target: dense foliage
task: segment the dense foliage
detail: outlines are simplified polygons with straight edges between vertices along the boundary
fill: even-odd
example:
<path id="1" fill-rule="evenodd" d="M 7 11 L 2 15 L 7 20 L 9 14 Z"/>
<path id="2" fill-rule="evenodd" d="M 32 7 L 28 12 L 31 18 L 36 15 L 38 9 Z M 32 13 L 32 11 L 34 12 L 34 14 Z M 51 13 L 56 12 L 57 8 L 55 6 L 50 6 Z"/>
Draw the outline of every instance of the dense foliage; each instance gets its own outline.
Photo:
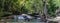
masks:
<path id="1" fill-rule="evenodd" d="M 47 3 L 47 7 L 48 11 L 47 11 L 50 16 L 54 16 L 55 18 L 56 14 L 56 10 L 59 8 L 55 2 L 57 2 L 53 0 L 49 0 L 48 5 Z"/>
<path id="2" fill-rule="evenodd" d="M 20 14 L 25 13 L 35 13 L 35 12 L 39 13 L 39 11 L 43 13 L 43 4 L 42 0 L 0 0 L 0 16 L 4 16 L 6 14 L 15 14 L 16 13 L 17 14 L 18 11 Z M 47 0 L 46 3 L 47 1 L 46 5 L 47 3 L 47 11 L 48 9 L 47 14 L 48 12 L 47 16 L 48 14 L 52 16 L 53 16 L 57 15 L 55 14 L 56 8 L 57 10 L 60 6 L 58 2 L 58 0 Z M 16 11 L 17 11 L 17 12 L 16 12 Z"/>

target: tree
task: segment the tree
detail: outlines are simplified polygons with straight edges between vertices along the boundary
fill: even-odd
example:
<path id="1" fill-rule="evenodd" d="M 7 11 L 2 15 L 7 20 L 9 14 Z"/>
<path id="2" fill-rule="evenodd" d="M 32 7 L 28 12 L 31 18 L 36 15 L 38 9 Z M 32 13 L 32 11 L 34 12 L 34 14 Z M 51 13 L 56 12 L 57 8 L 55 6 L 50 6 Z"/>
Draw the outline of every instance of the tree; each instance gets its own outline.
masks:
<path id="1" fill-rule="evenodd" d="M 51 16 L 55 17 L 56 16 L 55 11 L 60 7 L 56 6 L 58 4 L 54 4 L 54 1 L 53 0 L 49 0 L 48 5 L 47 3 L 48 14 Z"/>

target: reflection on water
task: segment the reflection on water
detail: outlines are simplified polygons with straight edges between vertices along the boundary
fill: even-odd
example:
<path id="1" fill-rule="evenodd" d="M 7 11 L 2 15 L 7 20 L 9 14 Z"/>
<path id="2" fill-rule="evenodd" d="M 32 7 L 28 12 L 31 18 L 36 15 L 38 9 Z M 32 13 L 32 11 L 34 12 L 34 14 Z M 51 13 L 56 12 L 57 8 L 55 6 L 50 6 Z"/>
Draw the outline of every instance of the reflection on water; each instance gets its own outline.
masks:
<path id="1" fill-rule="evenodd" d="M 22 20 L 15 19 L 17 20 L 11 19 L 6 21 L 11 22 L 22 22 L 20 21 L 27 22 L 40 22 L 40 20 L 38 19 L 33 19 L 29 21 L 25 20 L 27 21 L 20 19 Z"/>

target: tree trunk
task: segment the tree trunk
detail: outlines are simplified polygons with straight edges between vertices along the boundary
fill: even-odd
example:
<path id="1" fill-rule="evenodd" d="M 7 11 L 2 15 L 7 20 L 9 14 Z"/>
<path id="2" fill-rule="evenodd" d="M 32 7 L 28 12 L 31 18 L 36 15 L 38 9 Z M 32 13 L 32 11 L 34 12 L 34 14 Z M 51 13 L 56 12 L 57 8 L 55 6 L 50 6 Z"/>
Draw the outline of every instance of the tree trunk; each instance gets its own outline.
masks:
<path id="1" fill-rule="evenodd" d="M 46 0 L 41 1 L 43 2 L 43 6 L 44 10 L 42 17 L 42 20 L 46 23 L 47 21 L 47 14 L 46 16 L 47 12 L 46 4 Z"/>

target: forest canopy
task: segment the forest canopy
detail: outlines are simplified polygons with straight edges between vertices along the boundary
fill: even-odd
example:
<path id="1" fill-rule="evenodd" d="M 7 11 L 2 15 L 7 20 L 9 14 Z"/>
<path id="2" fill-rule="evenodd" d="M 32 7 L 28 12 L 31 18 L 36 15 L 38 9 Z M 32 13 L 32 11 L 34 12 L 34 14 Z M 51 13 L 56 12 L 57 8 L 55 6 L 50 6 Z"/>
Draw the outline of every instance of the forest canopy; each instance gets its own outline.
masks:
<path id="1" fill-rule="evenodd" d="M 0 16 L 4 16 L 6 14 L 15 14 L 16 11 L 16 15 L 18 11 L 19 14 L 26 13 L 28 14 L 29 13 L 33 14 L 31 13 L 37 13 L 42 12 L 43 14 L 43 8 L 44 10 L 43 5 L 43 1 L 41 0 L 0 0 Z M 55 12 L 59 7 L 60 9 L 60 2 L 59 4 L 60 1 L 58 0 L 46 0 L 47 8 L 47 15 L 54 16 L 56 16 Z"/>

